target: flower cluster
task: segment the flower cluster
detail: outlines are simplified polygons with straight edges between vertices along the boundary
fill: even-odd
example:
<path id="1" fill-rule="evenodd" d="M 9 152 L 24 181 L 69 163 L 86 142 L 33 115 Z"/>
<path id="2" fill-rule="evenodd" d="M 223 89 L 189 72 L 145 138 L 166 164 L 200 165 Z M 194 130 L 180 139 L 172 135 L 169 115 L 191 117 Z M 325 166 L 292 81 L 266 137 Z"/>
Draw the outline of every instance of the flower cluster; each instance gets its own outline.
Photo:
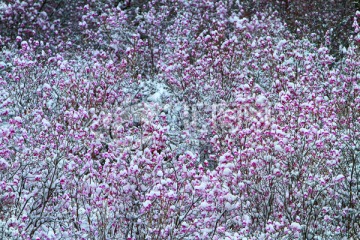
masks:
<path id="1" fill-rule="evenodd" d="M 338 8 L 338 12 L 320 11 L 321 3 L 286 1 L 243 1 L 185 0 L 117 1 L 113 0 L 57 1 L 10 0 L 0 4 L 0 239 L 298 239 L 357 239 L 360 231 L 360 94 L 359 13 L 339 13 L 341 9 L 336 1 L 327 1 L 327 9 Z M 346 28 L 344 35 L 334 35 L 338 30 L 330 29 L 340 18 Z M 343 1 L 350 10 L 357 9 L 354 2 Z M 316 19 L 323 19 L 324 25 L 316 31 Z M 309 14 L 305 20 L 297 15 L 305 11 Z"/>

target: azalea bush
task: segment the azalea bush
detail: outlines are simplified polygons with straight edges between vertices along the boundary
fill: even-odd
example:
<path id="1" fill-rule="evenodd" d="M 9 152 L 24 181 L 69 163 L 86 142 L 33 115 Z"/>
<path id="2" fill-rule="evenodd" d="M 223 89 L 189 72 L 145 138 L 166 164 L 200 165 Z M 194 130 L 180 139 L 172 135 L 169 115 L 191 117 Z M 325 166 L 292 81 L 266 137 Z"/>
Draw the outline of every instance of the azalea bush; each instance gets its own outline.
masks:
<path id="1" fill-rule="evenodd" d="M 360 34 L 358 4 L 354 2 L 342 6 L 353 13 L 321 12 L 321 2 L 305 7 L 292 1 L 213 1 L 205 0 L 141 1 L 17 1 L 3 1 L 0 6 L 0 238 L 9 239 L 296 239 L 355 239 L 359 237 L 360 224 L 360 57 L 359 52 Z M 297 17 L 303 11 L 325 23 L 317 28 L 320 23 Z M 342 21 L 347 31 L 331 30 L 336 21 Z M 338 7 L 334 0 L 327 8 Z"/>

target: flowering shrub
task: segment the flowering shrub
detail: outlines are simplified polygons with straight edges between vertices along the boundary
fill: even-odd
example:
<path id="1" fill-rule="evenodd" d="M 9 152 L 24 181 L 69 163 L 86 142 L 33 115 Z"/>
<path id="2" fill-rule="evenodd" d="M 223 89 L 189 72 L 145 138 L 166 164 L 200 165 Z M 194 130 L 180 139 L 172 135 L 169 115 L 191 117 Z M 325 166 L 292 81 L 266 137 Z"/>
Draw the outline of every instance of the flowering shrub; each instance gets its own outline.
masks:
<path id="1" fill-rule="evenodd" d="M 324 29 L 314 32 L 295 33 L 293 25 L 283 18 L 284 5 L 275 1 L 264 2 L 244 1 L 179 0 L 165 1 L 35 1 L 6 1 L 0 5 L 0 136 L 0 238 L 9 239 L 321 239 L 358 239 L 360 230 L 359 186 L 360 178 L 360 102 L 359 11 L 352 18 L 351 31 L 335 40 L 346 41 L 339 50 Z M 331 27 L 337 15 L 326 14 L 324 28 Z M 291 13 L 304 11 L 296 3 L 286 8 Z M 304 29 L 312 29 L 314 25 L 304 23 Z M 348 27 L 348 14 L 344 19 Z"/>

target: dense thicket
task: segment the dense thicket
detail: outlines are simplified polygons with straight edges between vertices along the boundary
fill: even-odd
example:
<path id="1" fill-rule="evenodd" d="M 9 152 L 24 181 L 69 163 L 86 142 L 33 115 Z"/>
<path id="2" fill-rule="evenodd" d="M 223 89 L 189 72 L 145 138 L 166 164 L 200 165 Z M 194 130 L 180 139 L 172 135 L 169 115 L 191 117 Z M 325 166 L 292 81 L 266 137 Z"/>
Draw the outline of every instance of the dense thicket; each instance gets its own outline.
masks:
<path id="1" fill-rule="evenodd" d="M 65 0 L 6 0 L 0 4 L 0 238 L 9 239 L 291 239 L 357 239 L 360 231 L 360 108 L 359 1 L 322 1 L 150 0 L 102 1 L 88 0 L 75 1 Z"/>

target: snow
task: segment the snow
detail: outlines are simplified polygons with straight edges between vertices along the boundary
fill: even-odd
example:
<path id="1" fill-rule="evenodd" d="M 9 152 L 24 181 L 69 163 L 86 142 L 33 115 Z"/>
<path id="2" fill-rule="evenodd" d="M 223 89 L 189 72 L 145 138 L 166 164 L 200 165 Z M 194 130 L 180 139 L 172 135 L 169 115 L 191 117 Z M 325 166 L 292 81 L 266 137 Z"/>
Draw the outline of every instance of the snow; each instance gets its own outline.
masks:
<path id="1" fill-rule="evenodd" d="M 263 106 L 264 105 L 267 103 L 268 99 L 264 96 L 263 95 L 259 95 L 256 100 L 256 104 L 259 105 Z"/>
<path id="2" fill-rule="evenodd" d="M 159 177 L 162 177 L 163 175 L 163 173 L 160 169 L 157 173 L 158 178 Z"/>
<path id="3" fill-rule="evenodd" d="M 232 173 L 231 169 L 227 168 L 225 168 L 223 172 L 224 175 L 226 176 L 230 176 Z"/>
<path id="4" fill-rule="evenodd" d="M 79 208 L 78 212 L 79 212 L 80 215 L 84 214 L 86 211 L 84 208 Z"/>
<path id="5" fill-rule="evenodd" d="M 248 215 L 244 215 L 243 218 L 243 225 L 246 226 L 250 224 L 251 224 L 252 220 L 251 222 L 251 217 Z"/>
<path id="6" fill-rule="evenodd" d="M 295 84 L 292 82 L 288 82 L 287 84 L 289 88 L 294 89 L 295 89 Z"/>
<path id="7" fill-rule="evenodd" d="M 301 229 L 301 225 L 300 224 L 296 222 L 292 222 L 290 226 L 291 228 L 292 229 L 296 231 L 300 231 Z"/>
<path id="8" fill-rule="evenodd" d="M 154 93 L 147 98 L 147 101 L 152 102 L 161 102 L 161 97 L 164 96 L 168 95 L 168 93 L 164 84 L 157 83 L 155 86 L 155 93 Z"/>
<path id="9" fill-rule="evenodd" d="M 207 184 L 204 182 L 200 182 L 202 183 L 198 186 L 195 186 L 195 189 L 200 190 L 206 190 Z"/>
<path id="10" fill-rule="evenodd" d="M 274 147 L 275 150 L 279 152 L 283 151 L 282 147 L 280 145 L 276 144 Z"/>
<path id="11" fill-rule="evenodd" d="M 8 162 L 3 158 L 0 158 L 0 170 L 5 170 L 6 169 L 10 166 Z"/>
<path id="12" fill-rule="evenodd" d="M 2 69 L 6 67 L 6 63 L 2 61 L 0 61 L 0 69 Z"/>
<path id="13" fill-rule="evenodd" d="M 273 171 L 274 174 L 277 175 L 281 175 L 281 170 L 277 168 L 276 167 Z"/>
<path id="14" fill-rule="evenodd" d="M 275 229 L 273 224 L 267 224 L 266 227 L 266 231 L 271 233 L 276 231 L 275 230 Z"/>
<path id="15" fill-rule="evenodd" d="M 278 50 L 281 50 L 283 47 L 287 42 L 286 40 L 283 40 L 279 41 L 276 47 Z"/>
<path id="16" fill-rule="evenodd" d="M 339 182 L 345 179 L 345 176 L 342 174 L 339 175 L 333 178 L 334 183 L 335 182 Z"/>
<path id="17" fill-rule="evenodd" d="M 321 54 L 326 54 L 328 52 L 328 48 L 324 47 L 321 47 L 318 49 L 318 53 Z"/>
<path id="18" fill-rule="evenodd" d="M 22 122 L 22 118 L 18 116 L 14 118 L 15 121 L 21 123 Z"/>
<path id="19" fill-rule="evenodd" d="M 50 90 L 52 88 L 49 84 L 45 83 L 44 85 L 43 83 L 43 89 L 46 90 Z"/>
<path id="20" fill-rule="evenodd" d="M 234 209 L 234 206 L 230 203 L 226 202 L 225 204 L 225 208 L 226 210 L 230 210 Z"/>
<path id="21" fill-rule="evenodd" d="M 206 202 L 202 202 L 200 205 L 200 208 L 203 209 L 208 209 L 212 206 L 210 204 Z"/>
<path id="22" fill-rule="evenodd" d="M 42 123 L 45 128 L 47 128 L 51 126 L 50 122 L 46 119 L 42 119 Z"/>
<path id="23" fill-rule="evenodd" d="M 48 109 L 53 109 L 55 107 L 56 103 L 54 100 L 50 99 L 50 100 L 46 102 L 46 105 Z"/>

